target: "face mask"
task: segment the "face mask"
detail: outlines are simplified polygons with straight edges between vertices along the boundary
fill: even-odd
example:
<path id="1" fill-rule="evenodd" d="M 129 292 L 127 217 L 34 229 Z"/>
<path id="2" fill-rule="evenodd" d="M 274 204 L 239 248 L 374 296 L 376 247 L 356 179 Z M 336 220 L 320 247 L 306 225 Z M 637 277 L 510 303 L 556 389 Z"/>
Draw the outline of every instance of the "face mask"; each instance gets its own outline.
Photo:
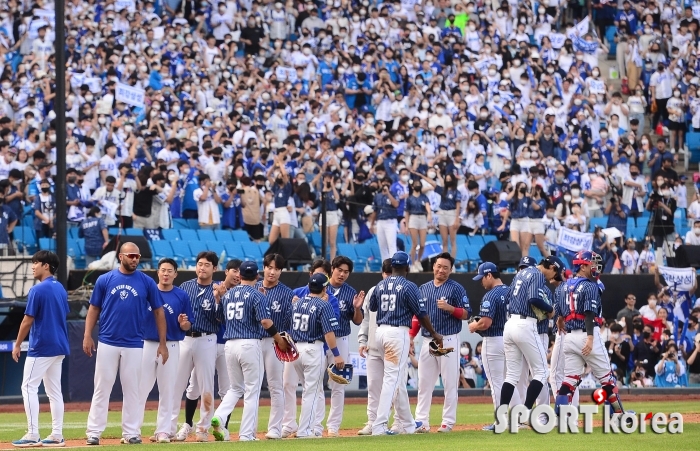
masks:
<path id="1" fill-rule="evenodd" d="M 643 335 L 642 333 L 644 339 L 649 339 L 651 335 L 650 332 L 646 331 L 644 333 L 643 331 Z"/>
<path id="2" fill-rule="evenodd" d="M 410 178 L 410 176 L 408 175 L 405 175 L 401 176 L 401 181 L 403 182 L 407 182 Z"/>
<path id="3" fill-rule="evenodd" d="M 437 174 L 435 171 L 428 171 L 427 175 L 428 175 L 429 178 L 434 179 L 436 178 Z"/>
<path id="4" fill-rule="evenodd" d="M 608 133 L 606 132 L 600 132 L 600 135 L 601 139 L 605 139 L 608 138 Z"/>
<path id="5" fill-rule="evenodd" d="M 554 212 L 549 211 L 549 212 L 546 213 L 546 216 L 550 219 L 554 218 Z"/>
<path id="6" fill-rule="evenodd" d="M 469 355 L 469 348 L 467 347 L 461 347 L 460 350 L 460 354 L 465 357 Z"/>
<path id="7" fill-rule="evenodd" d="M 654 308 L 656 307 L 657 302 L 658 301 L 654 299 L 650 299 L 648 302 L 649 307 L 653 309 Z"/>
<path id="8" fill-rule="evenodd" d="M 50 190 L 50 188 L 48 187 L 42 187 L 41 190 L 43 193 L 48 193 Z"/>
<path id="9" fill-rule="evenodd" d="M 674 97 L 679 98 L 681 94 L 680 91 L 674 91 L 673 93 Z"/>
<path id="10" fill-rule="evenodd" d="M 350 167 L 350 163 L 347 161 L 342 161 L 341 164 L 342 168 L 346 169 Z"/>
<path id="11" fill-rule="evenodd" d="M 571 195 L 565 195 L 564 198 L 565 201 L 567 202 L 571 201 Z"/>
<path id="12" fill-rule="evenodd" d="M 559 100 L 555 100 L 553 103 L 554 106 L 558 108 L 561 106 L 561 101 Z"/>
<path id="13" fill-rule="evenodd" d="M 574 103 L 576 106 L 580 106 L 582 104 L 582 100 L 580 99 L 576 99 L 575 98 Z"/>

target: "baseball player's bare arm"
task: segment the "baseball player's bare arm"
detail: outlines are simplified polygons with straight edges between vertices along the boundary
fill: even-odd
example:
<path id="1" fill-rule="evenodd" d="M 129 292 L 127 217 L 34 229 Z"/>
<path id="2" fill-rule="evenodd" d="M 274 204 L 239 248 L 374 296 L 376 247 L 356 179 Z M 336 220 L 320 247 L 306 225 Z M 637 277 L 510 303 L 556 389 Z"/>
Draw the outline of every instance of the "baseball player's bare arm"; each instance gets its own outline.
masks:
<path id="1" fill-rule="evenodd" d="M 455 312 L 456 308 L 448 303 L 448 301 L 444 298 L 442 298 L 437 301 L 437 307 L 442 310 L 452 315 Z M 464 320 L 468 319 L 470 313 L 465 309 L 461 309 L 461 314 L 459 319 Z"/>
<path id="2" fill-rule="evenodd" d="M 280 334 L 274 327 L 274 322 L 270 319 L 262 319 L 260 322 L 263 327 L 268 334 L 273 338 L 275 342 L 283 352 L 288 350 L 288 343 Z"/>
<path id="3" fill-rule="evenodd" d="M 563 316 L 559 316 L 557 320 L 557 328 L 559 332 L 561 332 L 565 331 L 565 320 Z"/>
<path id="4" fill-rule="evenodd" d="M 167 328 L 164 310 L 162 307 L 153 310 L 153 314 L 154 316 L 159 338 L 159 344 L 157 352 L 157 356 L 161 357 L 163 366 L 167 362 L 169 354 L 166 344 L 166 340 Z"/>
<path id="5" fill-rule="evenodd" d="M 425 314 L 418 317 L 418 319 L 422 327 L 432 336 L 434 340 L 438 345 L 439 347 L 443 347 L 443 339 L 442 335 L 437 333 L 434 329 L 428 315 Z"/>
<path id="6" fill-rule="evenodd" d="M 365 296 L 365 291 L 361 291 L 356 294 L 353 300 L 354 313 L 353 315 L 352 322 L 356 325 L 361 325 L 364 317 L 362 308 L 364 304 Z"/>
<path id="7" fill-rule="evenodd" d="M 96 350 L 94 342 L 92 338 L 92 333 L 95 326 L 99 317 L 101 309 L 93 305 L 90 305 L 88 311 L 86 318 L 85 325 L 85 330 L 83 344 L 83 350 L 88 357 L 92 357 L 92 353 Z"/>
<path id="8" fill-rule="evenodd" d="M 477 321 L 471 322 L 469 325 L 469 331 L 474 334 L 476 331 L 480 331 L 488 329 L 492 323 L 492 318 L 486 317 L 482 317 Z"/>
<path id="9" fill-rule="evenodd" d="M 183 313 L 178 316 L 178 321 L 180 329 L 184 331 L 187 331 L 191 329 L 191 323 L 189 320 L 187 315 Z"/>
<path id="10" fill-rule="evenodd" d="M 20 326 L 16 341 L 12 353 L 12 357 L 15 362 L 18 362 L 19 360 L 21 349 L 21 344 L 28 335 L 29 335 L 31 327 L 34 322 L 34 316 L 25 315 Z"/>
<path id="11" fill-rule="evenodd" d="M 326 343 L 331 350 L 336 349 L 336 337 L 334 331 L 330 331 L 324 335 Z M 334 362 L 337 368 L 344 368 L 345 363 L 342 357 L 338 355 L 334 357 Z"/>

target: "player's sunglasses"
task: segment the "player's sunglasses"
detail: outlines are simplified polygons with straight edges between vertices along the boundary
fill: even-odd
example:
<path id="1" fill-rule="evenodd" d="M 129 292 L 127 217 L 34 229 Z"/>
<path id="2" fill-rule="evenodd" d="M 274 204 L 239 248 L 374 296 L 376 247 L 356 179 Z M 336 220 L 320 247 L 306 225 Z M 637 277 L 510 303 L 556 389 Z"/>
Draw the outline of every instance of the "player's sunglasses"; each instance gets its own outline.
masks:
<path id="1" fill-rule="evenodd" d="M 135 253 L 123 253 L 120 255 L 122 255 L 130 259 L 139 259 L 141 258 L 141 254 Z"/>

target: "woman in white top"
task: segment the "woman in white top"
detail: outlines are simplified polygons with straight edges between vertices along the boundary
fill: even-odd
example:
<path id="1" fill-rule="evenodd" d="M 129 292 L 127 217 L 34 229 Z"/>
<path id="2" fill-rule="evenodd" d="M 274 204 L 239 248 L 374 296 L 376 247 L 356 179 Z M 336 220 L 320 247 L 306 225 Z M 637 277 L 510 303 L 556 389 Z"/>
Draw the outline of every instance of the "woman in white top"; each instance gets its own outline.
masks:
<path id="1" fill-rule="evenodd" d="M 644 115 L 647 107 L 647 102 L 642 89 L 637 86 L 627 100 L 627 104 L 629 111 L 629 120 L 637 119 L 639 124 L 637 135 L 640 135 L 644 133 L 645 119 Z"/>
<path id="2" fill-rule="evenodd" d="M 689 227 L 693 226 L 694 222 L 700 219 L 700 193 L 696 193 L 693 201 L 688 207 L 686 213 Z"/>
<path id="3" fill-rule="evenodd" d="M 639 253 L 635 250 L 635 241 L 631 239 L 627 241 L 627 249 L 624 250 L 621 255 L 620 260 L 623 267 L 623 274 L 634 274 L 637 269 L 639 257 Z"/>
<path id="4" fill-rule="evenodd" d="M 685 99 L 682 95 L 679 86 L 676 86 L 673 91 L 673 97 L 670 98 L 667 103 L 669 122 L 670 141 L 671 153 L 675 153 L 675 149 L 682 149 L 684 144 L 685 122 L 685 110 L 687 105 Z"/>

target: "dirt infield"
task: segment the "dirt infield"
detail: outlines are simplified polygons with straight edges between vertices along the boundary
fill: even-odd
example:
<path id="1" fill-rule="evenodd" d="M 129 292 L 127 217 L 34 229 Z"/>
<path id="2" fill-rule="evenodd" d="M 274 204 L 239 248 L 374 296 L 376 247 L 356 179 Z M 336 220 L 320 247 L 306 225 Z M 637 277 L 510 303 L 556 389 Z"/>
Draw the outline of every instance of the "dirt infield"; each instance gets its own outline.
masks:
<path id="1" fill-rule="evenodd" d="M 687 401 L 700 400 L 700 394 L 696 395 L 626 395 L 625 401 L 632 402 L 658 402 Z M 485 396 L 468 396 L 459 398 L 459 404 L 490 404 L 492 401 L 491 397 Z M 65 403 L 65 412 L 88 412 L 90 407 L 90 402 L 76 402 L 74 403 Z M 4 405 L 0 405 L 0 413 L 23 413 L 24 409 L 23 404 L 8 404 Z M 366 404 L 367 398 L 349 398 L 345 397 L 345 404 L 352 404 L 359 405 Z M 110 402 L 109 411 L 121 411 L 122 407 L 122 402 Z M 149 401 L 146 405 L 146 410 L 157 410 L 158 405 L 157 401 Z M 270 406 L 270 398 L 261 398 L 259 406 Z M 48 403 L 41 403 L 41 412 L 50 412 Z M 438 404 L 443 402 L 443 397 L 433 397 L 433 403 Z M 410 403 L 414 405 L 418 402 L 416 397 L 410 398 Z M 301 401 L 300 396 L 297 396 L 297 405 L 300 405 Z M 330 398 L 326 397 L 326 404 L 330 405 Z"/>

